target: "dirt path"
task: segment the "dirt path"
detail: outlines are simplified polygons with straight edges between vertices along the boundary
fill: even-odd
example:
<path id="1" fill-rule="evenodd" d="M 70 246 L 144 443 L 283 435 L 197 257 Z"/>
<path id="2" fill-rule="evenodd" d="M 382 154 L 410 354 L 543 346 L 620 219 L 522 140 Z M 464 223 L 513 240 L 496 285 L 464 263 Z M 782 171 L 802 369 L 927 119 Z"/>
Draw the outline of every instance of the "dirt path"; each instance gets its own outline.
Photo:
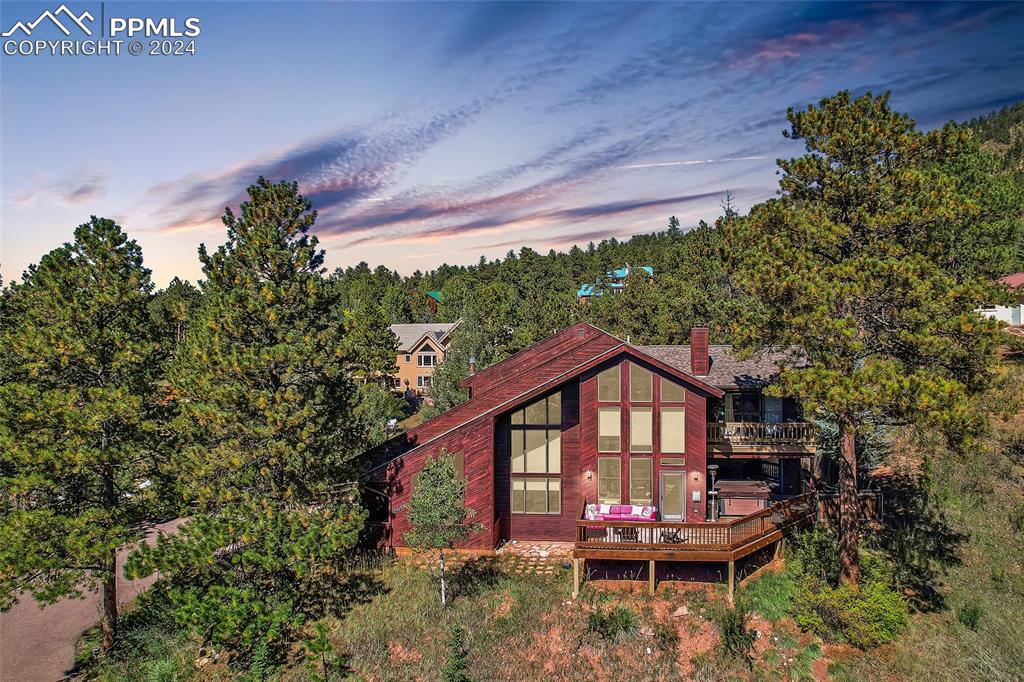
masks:
<path id="1" fill-rule="evenodd" d="M 101 603 L 99 592 L 85 594 L 83 599 L 67 600 L 42 608 L 31 598 L 26 598 L 9 611 L 0 615 L 0 682 L 50 682 L 62 679 L 74 664 L 74 645 L 82 632 L 97 623 L 100 617 Z M 126 604 L 151 585 L 155 577 L 132 581 L 124 579 L 120 573 L 128 550 L 124 550 L 118 557 L 118 595 L 120 604 Z M 173 531 L 181 523 L 180 519 L 157 525 L 147 533 L 147 539 L 154 537 L 157 533 Z"/>

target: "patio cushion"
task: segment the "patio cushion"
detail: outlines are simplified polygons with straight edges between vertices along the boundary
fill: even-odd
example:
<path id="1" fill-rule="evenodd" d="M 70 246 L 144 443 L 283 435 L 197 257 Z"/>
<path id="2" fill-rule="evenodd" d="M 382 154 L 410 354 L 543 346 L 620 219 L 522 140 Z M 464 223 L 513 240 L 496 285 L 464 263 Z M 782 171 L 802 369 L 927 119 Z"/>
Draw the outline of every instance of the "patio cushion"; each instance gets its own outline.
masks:
<path id="1" fill-rule="evenodd" d="M 657 508 L 650 505 L 643 506 L 639 505 L 622 505 L 588 504 L 585 511 L 585 519 L 590 520 L 621 521 L 655 521 L 657 517 Z"/>

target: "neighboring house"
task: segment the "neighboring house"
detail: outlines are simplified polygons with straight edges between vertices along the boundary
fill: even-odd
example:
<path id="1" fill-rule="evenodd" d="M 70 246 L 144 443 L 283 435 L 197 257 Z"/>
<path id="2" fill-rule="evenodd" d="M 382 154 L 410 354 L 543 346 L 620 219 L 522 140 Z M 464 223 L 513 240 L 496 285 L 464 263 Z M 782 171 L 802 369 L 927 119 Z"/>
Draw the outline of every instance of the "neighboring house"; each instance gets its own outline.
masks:
<path id="1" fill-rule="evenodd" d="M 436 315 L 438 309 L 438 305 L 442 302 L 442 295 L 440 291 L 427 291 L 426 294 L 428 298 L 427 303 L 431 315 Z"/>
<path id="2" fill-rule="evenodd" d="M 398 339 L 399 345 L 396 363 L 398 371 L 389 378 L 390 388 L 403 391 L 410 390 L 417 395 L 423 395 L 430 389 L 434 368 L 443 361 L 450 341 L 451 334 L 460 322 L 450 323 L 399 324 L 391 325 L 390 329 Z"/>
<path id="3" fill-rule="evenodd" d="M 587 323 L 576 324 L 463 381 L 470 393 L 469 401 L 371 450 L 367 501 L 384 543 L 401 548 L 410 525 L 406 512 L 415 480 L 426 459 L 446 450 L 456 455 L 457 468 L 467 481 L 466 501 L 483 529 L 462 545 L 466 549 L 489 552 L 506 540 L 576 541 L 576 559 L 631 559 L 657 561 L 732 561 L 777 540 L 793 525 L 810 521 L 800 460 L 814 457 L 814 437 L 810 425 L 792 421 L 800 416 L 795 403 L 762 398 L 760 390 L 789 354 L 777 353 L 747 361 L 738 360 L 727 346 L 708 346 L 708 329 L 693 330 L 694 346 L 635 347 Z M 709 464 L 715 465 L 723 500 L 709 506 Z"/>
<path id="4" fill-rule="evenodd" d="M 579 303 L 587 303 L 591 298 L 602 295 L 606 292 L 621 293 L 626 288 L 626 279 L 636 270 L 644 271 L 649 280 L 653 280 L 654 276 L 653 268 L 649 266 L 642 266 L 634 268 L 627 264 L 621 268 L 606 272 L 604 277 L 598 278 L 595 282 L 582 284 L 577 291 L 577 295 Z"/>
<path id="5" fill-rule="evenodd" d="M 1008 288 L 1016 300 L 1012 305 L 1004 306 L 998 306 L 994 305 L 981 308 L 977 311 L 984 316 L 1004 322 L 1012 327 L 1024 326 L 1024 272 L 1012 274 L 998 281 Z"/>

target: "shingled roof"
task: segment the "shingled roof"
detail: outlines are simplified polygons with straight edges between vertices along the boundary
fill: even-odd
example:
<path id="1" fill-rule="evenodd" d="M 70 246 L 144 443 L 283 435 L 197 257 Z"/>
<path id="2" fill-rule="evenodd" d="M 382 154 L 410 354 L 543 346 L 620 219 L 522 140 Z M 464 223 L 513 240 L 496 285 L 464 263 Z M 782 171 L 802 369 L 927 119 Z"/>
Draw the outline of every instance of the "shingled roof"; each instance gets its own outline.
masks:
<path id="1" fill-rule="evenodd" d="M 722 392 L 707 382 L 690 374 L 689 369 L 674 366 L 587 323 L 578 323 L 465 380 L 462 385 L 471 386 L 473 398 L 381 444 L 367 453 L 371 468 L 380 468 L 393 459 L 404 455 L 452 431 L 512 409 L 602 363 L 626 354 L 657 367 L 681 380 L 692 390 L 702 391 L 711 396 L 720 397 Z"/>
<path id="2" fill-rule="evenodd" d="M 710 370 L 708 375 L 700 378 L 719 389 L 734 389 L 746 387 L 760 387 L 770 382 L 778 373 L 783 364 L 800 367 L 806 366 L 806 357 L 799 348 L 774 348 L 765 350 L 747 359 L 740 359 L 732 345 L 709 345 Z M 645 352 L 667 364 L 686 372 L 691 372 L 691 347 L 687 345 L 654 345 L 641 347 Z"/>
<path id="3" fill-rule="evenodd" d="M 440 343 L 443 338 L 451 332 L 460 322 L 453 323 L 394 324 L 389 327 L 399 341 L 399 352 L 412 352 L 424 337 L 428 336 L 434 341 Z"/>

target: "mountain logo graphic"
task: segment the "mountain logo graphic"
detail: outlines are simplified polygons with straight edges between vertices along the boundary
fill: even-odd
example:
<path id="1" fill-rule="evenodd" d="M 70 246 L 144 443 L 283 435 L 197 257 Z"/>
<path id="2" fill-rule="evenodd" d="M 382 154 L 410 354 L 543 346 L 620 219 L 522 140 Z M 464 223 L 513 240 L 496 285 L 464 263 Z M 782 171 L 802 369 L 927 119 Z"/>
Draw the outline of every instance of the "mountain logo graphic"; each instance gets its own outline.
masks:
<path id="1" fill-rule="evenodd" d="M 92 31 L 85 25 L 84 20 L 94 21 L 93 15 L 87 11 L 79 15 L 75 15 L 65 4 L 61 4 L 55 11 L 46 10 L 34 21 L 27 23 L 20 21 L 16 22 L 9 30 L 2 33 L 2 37 L 10 37 L 20 30 L 27 36 L 31 36 L 33 30 L 47 19 L 66 35 L 70 37 L 71 31 L 59 20 L 58 15 L 63 15 L 87 35 L 92 35 Z"/>

